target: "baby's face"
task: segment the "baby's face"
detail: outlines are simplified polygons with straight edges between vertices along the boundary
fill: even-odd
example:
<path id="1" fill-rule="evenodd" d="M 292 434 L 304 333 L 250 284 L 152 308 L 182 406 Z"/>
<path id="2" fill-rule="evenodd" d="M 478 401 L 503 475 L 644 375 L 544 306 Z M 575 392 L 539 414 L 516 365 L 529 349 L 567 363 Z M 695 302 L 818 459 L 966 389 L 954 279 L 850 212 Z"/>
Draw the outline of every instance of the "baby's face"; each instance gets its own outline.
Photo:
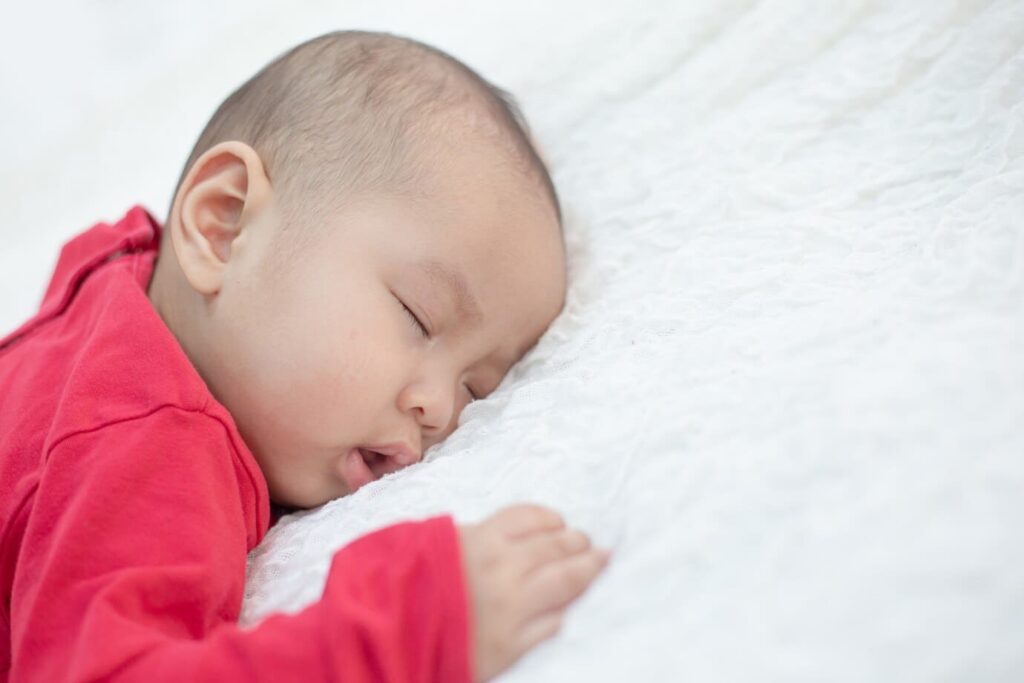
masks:
<path id="1" fill-rule="evenodd" d="M 554 208 L 539 186 L 498 160 L 488 147 L 468 148 L 458 152 L 447 151 L 418 198 L 364 195 L 330 218 L 328 225 L 316 226 L 316 238 L 284 265 L 274 255 L 278 216 L 272 200 L 251 225 L 248 238 L 236 246 L 216 305 L 220 307 L 216 358 L 203 374 L 234 418 L 262 468 L 276 503 L 307 508 L 353 491 L 383 475 L 419 461 L 427 448 L 443 440 L 455 429 L 462 409 L 473 399 L 492 393 L 512 366 L 535 343 L 563 307 L 566 284 L 565 257 Z"/>

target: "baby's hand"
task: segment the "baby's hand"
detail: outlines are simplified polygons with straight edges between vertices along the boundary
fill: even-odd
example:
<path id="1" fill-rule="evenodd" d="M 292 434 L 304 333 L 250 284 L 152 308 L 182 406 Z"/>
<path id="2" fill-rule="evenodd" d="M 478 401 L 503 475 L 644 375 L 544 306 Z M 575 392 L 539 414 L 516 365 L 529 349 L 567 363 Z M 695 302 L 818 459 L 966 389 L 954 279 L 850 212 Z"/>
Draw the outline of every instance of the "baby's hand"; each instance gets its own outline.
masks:
<path id="1" fill-rule="evenodd" d="M 582 532 L 565 528 L 563 519 L 550 509 L 535 505 L 517 505 L 500 511 L 479 524 L 462 526 L 460 532 L 463 558 L 474 608 L 475 622 L 475 655 L 476 674 L 479 681 L 489 680 L 509 667 L 528 650 L 558 632 L 567 605 L 581 594 L 608 562 L 608 552 L 591 548 L 589 539 Z"/>

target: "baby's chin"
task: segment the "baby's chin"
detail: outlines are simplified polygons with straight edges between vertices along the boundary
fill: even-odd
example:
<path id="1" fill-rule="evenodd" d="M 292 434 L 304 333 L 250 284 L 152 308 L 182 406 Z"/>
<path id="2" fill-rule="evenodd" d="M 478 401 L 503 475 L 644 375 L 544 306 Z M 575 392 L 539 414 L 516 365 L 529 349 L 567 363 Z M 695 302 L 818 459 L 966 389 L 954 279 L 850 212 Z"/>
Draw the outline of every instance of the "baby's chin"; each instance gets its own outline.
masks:
<path id="1" fill-rule="evenodd" d="M 298 485 L 287 486 L 280 483 L 276 485 L 268 480 L 271 507 L 276 511 L 281 511 L 285 514 L 316 508 L 330 501 L 351 493 L 346 490 L 330 492 L 325 492 L 320 490 L 306 489 Z"/>

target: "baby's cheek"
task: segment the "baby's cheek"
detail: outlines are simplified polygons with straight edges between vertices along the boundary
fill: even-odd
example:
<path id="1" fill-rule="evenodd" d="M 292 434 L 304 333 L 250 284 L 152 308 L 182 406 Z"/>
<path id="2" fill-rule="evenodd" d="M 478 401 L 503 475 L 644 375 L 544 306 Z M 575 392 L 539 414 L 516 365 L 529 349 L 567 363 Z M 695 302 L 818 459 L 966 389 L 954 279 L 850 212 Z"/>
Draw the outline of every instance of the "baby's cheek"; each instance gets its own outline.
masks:
<path id="1" fill-rule="evenodd" d="M 395 336 L 394 320 L 384 317 L 379 319 L 352 304 L 346 308 L 347 316 L 328 317 L 324 315 L 307 317 L 289 333 L 287 341 L 287 358 L 281 358 L 282 372 L 277 382 L 282 393 L 287 396 L 290 418 L 305 437 L 322 445 L 337 442 L 347 443 L 381 437 L 380 429 L 394 429 L 395 417 L 386 413 L 394 408 L 396 393 L 412 362 L 409 341 Z"/>
<path id="2" fill-rule="evenodd" d="M 323 418 L 328 417 L 350 398 L 353 374 L 353 370 L 347 363 L 329 362 L 335 359 L 324 358 L 322 363 L 311 362 L 302 370 L 302 380 L 295 382 L 293 389 L 296 403 L 303 406 L 304 412 Z"/>
<path id="3" fill-rule="evenodd" d="M 370 404 L 377 398 L 370 395 L 372 384 L 366 366 L 348 359 L 335 352 L 318 354 L 308 353 L 303 360 L 287 390 L 291 397 L 292 404 L 299 414 L 296 418 L 303 424 L 310 437 L 319 441 L 327 441 L 336 438 L 339 433 L 351 429 L 352 424 L 364 423 L 370 411 Z"/>

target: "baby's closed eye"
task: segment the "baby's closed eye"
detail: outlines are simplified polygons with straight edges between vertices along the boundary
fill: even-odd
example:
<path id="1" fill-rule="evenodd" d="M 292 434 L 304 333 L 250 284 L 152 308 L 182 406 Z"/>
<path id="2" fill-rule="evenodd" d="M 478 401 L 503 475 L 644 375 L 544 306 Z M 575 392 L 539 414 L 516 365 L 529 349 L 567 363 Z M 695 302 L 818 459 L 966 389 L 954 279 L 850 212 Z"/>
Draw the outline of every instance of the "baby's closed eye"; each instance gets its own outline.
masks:
<path id="1" fill-rule="evenodd" d="M 400 303 L 405 312 L 409 318 L 411 323 L 417 327 L 423 337 L 428 338 L 431 336 L 428 329 L 419 318 L 402 299 L 396 296 L 396 300 Z"/>
<path id="2" fill-rule="evenodd" d="M 427 327 L 414 312 L 401 298 L 396 295 L 395 297 L 402 307 L 410 322 L 414 325 L 424 338 L 430 339 L 431 335 Z M 470 398 L 470 402 L 480 399 L 480 395 L 467 384 L 463 384 Z"/>

